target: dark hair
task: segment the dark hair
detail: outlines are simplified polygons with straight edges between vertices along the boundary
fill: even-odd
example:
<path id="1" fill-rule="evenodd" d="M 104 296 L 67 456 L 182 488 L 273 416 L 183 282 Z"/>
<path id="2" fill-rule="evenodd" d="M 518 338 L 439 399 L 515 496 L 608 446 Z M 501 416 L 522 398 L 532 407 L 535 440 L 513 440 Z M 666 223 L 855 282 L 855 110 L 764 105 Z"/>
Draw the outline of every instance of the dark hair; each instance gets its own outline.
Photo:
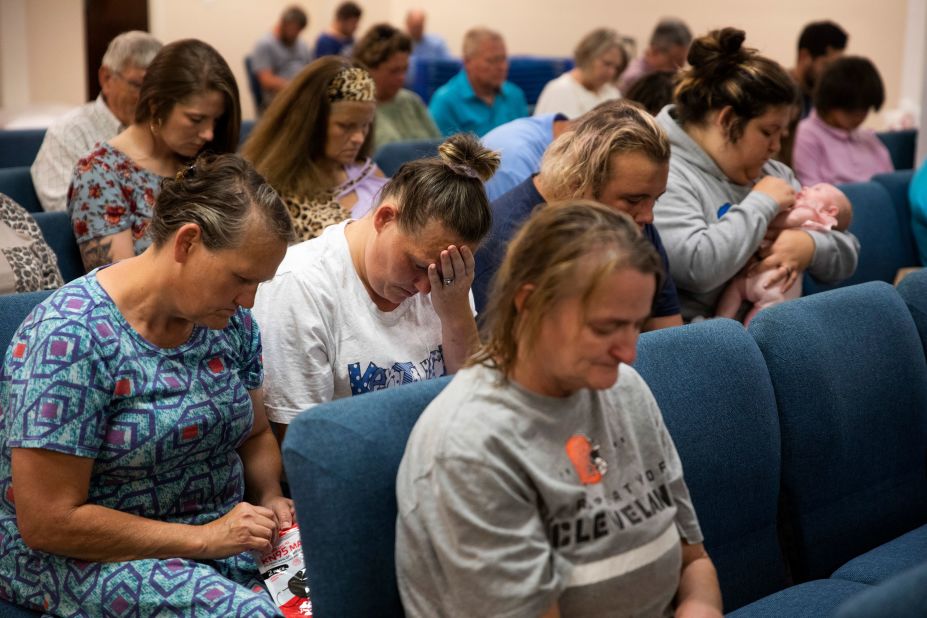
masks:
<path id="1" fill-rule="evenodd" d="M 812 59 L 826 55 L 829 49 L 842 50 L 846 48 L 848 37 L 847 33 L 838 25 L 831 21 L 820 21 L 807 24 L 800 34 L 798 42 L 798 50 L 807 49 L 811 55 Z"/>
<path id="2" fill-rule="evenodd" d="M 324 159 L 331 105 L 327 91 L 329 86 L 342 70 L 360 66 L 355 62 L 341 56 L 330 55 L 319 58 L 308 65 L 275 97 L 252 132 L 242 149 L 243 155 L 282 193 L 309 197 L 322 193 L 334 187 L 337 183 L 318 163 Z M 372 126 L 358 154 L 358 160 L 363 161 L 371 155 L 374 131 Z"/>
<path id="3" fill-rule="evenodd" d="M 827 66 L 818 80 L 814 93 L 814 106 L 819 115 L 835 109 L 857 111 L 873 109 L 878 111 L 884 103 L 885 96 L 883 82 L 877 69 L 871 61 L 862 57 L 849 56 L 835 60 Z"/>
<path id="4" fill-rule="evenodd" d="M 339 5 L 336 10 L 335 16 L 336 20 L 341 21 L 352 19 L 359 19 L 362 14 L 362 10 L 360 6 L 354 2 L 348 1 Z"/>
<path id="5" fill-rule="evenodd" d="M 500 154 L 483 147 L 478 138 L 470 134 L 456 134 L 446 139 L 439 147 L 438 156 L 405 163 L 382 189 L 380 201 L 391 199 L 397 200 L 399 226 L 407 233 L 414 233 L 420 230 L 431 220 L 437 220 L 468 244 L 478 244 L 491 228 L 492 216 L 483 183 L 490 179 L 500 163 Z"/>
<path id="6" fill-rule="evenodd" d="M 652 115 L 657 115 L 662 108 L 673 101 L 673 89 L 676 74 L 674 72 L 658 71 L 646 75 L 637 80 L 627 92 L 623 93 L 623 99 L 638 102 Z"/>
<path id="7" fill-rule="evenodd" d="M 213 140 L 205 144 L 202 150 L 218 153 L 234 152 L 238 146 L 241 117 L 240 99 L 236 81 L 227 63 L 215 49 L 206 43 L 196 39 L 184 39 L 164 46 L 156 55 L 147 69 L 141 88 L 135 115 L 135 123 L 142 124 L 165 121 L 176 104 L 183 102 L 191 97 L 214 91 L 221 93 L 224 100 L 224 112 L 215 123 Z"/>
<path id="8" fill-rule="evenodd" d="M 260 216 L 270 234 L 280 240 L 291 242 L 296 238 L 287 208 L 276 192 L 250 164 L 237 154 L 207 155 L 199 156 L 193 164 L 178 172 L 175 177 L 163 179 L 155 205 L 150 228 L 153 244 L 157 247 L 163 246 L 174 232 L 185 224 L 196 223 L 200 227 L 204 244 L 210 251 L 240 247 L 253 216 Z"/>
<path id="9" fill-rule="evenodd" d="M 356 44 L 353 49 L 353 58 L 371 69 L 375 69 L 388 60 L 396 53 L 411 53 L 412 49 L 411 37 L 389 24 L 382 23 L 372 26 Z"/>
<path id="10" fill-rule="evenodd" d="M 577 294 L 581 297 L 584 310 L 588 308 L 589 299 L 604 278 L 619 269 L 630 268 L 655 278 L 655 298 L 664 278 L 663 263 L 655 248 L 629 216 L 601 204 L 584 200 L 573 200 L 535 209 L 508 245 L 505 257 L 492 280 L 489 304 L 481 317 L 484 343 L 469 361 L 469 365 L 482 363 L 497 367 L 505 377 L 511 376 L 521 345 L 529 349 L 538 335 L 542 317 L 559 301 Z M 535 286 L 519 312 L 514 299 L 527 284 Z"/>
<path id="11" fill-rule="evenodd" d="M 300 29 L 304 29 L 308 23 L 308 17 L 305 11 L 299 6 L 294 5 L 287 8 L 283 13 L 281 17 L 281 22 L 292 23 L 296 24 Z"/>
<path id="12" fill-rule="evenodd" d="M 796 105 L 799 99 L 799 90 L 793 79 L 778 63 L 758 54 L 755 49 L 741 47 L 745 38 L 744 31 L 733 28 L 723 28 L 698 38 L 692 44 L 687 54 L 690 67 L 681 72 L 674 94 L 675 114 L 682 125 L 702 123 L 710 112 L 729 106 L 733 109 L 735 120 L 728 128 L 727 138 L 732 142 L 738 142 L 748 121 L 765 113 L 769 107 L 784 105 Z"/>

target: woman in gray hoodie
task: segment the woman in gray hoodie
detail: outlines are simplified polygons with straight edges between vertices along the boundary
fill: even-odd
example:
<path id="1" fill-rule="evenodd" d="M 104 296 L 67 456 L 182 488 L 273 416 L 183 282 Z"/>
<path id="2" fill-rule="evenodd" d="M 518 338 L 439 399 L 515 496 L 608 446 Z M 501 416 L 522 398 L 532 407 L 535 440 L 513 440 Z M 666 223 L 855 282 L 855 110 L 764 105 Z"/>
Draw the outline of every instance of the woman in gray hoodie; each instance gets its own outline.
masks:
<path id="1" fill-rule="evenodd" d="M 672 142 L 667 192 L 658 200 L 654 210 L 655 224 L 663 239 L 685 320 L 714 315 L 717 300 L 731 278 L 745 267 L 760 271 L 777 269 L 771 283 L 789 289 L 806 269 L 820 281 L 836 281 L 850 276 L 856 268 L 859 242 L 850 232 L 821 233 L 802 230 L 784 230 L 769 248 L 759 250 L 770 220 L 793 205 L 800 185 L 790 167 L 771 159 L 779 149 L 799 94 L 796 86 L 782 66 L 743 46 L 744 31 L 725 27 L 694 40 L 688 55 L 690 67 L 681 74 L 674 96 L 675 104 L 665 107 L 657 118 Z"/>

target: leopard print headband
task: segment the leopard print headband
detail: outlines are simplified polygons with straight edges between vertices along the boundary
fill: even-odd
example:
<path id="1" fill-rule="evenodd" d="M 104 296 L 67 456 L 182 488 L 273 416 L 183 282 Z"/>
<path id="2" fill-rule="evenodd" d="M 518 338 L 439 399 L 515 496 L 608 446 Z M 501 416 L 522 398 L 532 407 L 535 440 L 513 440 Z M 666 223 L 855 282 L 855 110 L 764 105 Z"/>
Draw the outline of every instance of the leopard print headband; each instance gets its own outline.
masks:
<path id="1" fill-rule="evenodd" d="M 367 71 L 361 68 L 349 67 L 341 70 L 330 83 L 327 90 L 327 95 L 330 102 L 347 101 L 375 102 L 375 83 Z"/>

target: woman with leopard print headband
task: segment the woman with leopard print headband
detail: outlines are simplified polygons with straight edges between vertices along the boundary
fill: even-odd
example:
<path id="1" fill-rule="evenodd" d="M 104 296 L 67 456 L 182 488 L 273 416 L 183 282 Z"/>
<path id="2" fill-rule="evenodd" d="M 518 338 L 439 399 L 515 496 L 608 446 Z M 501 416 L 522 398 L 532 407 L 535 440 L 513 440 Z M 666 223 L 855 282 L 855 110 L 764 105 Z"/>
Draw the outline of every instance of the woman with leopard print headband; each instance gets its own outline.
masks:
<path id="1" fill-rule="evenodd" d="M 386 180 L 370 158 L 376 101 L 374 83 L 368 72 L 345 57 L 326 56 L 308 65 L 273 101 L 243 148 L 243 153 L 280 193 L 289 209 L 298 237 L 303 241 L 318 236 L 324 227 L 352 218 L 360 218 L 369 211 L 378 192 Z"/>

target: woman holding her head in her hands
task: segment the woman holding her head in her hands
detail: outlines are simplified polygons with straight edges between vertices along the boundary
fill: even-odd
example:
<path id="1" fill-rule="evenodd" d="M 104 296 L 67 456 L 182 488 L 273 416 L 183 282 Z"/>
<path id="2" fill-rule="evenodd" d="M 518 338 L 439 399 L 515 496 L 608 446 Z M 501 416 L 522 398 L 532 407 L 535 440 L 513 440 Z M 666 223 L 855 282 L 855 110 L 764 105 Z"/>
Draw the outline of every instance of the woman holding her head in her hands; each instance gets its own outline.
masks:
<path id="1" fill-rule="evenodd" d="M 725 27 L 694 40 L 688 52 L 689 68 L 682 72 L 675 89 L 674 104 L 663 109 L 657 119 L 670 138 L 671 152 L 667 190 L 654 207 L 654 222 L 661 235 L 686 321 L 714 315 L 719 296 L 733 277 L 745 267 L 757 272 L 774 269 L 778 272 L 769 282 L 788 290 L 805 270 L 821 281 L 838 281 L 851 275 L 856 267 L 859 243 L 852 234 L 835 230 L 826 233 L 797 229 L 783 230 L 769 247 L 760 248 L 770 222 L 779 213 L 791 208 L 801 187 L 791 168 L 770 158 L 777 154 L 799 96 L 795 83 L 780 65 L 743 46 L 744 31 Z"/>
<path id="2" fill-rule="evenodd" d="M 293 503 L 282 496 L 280 455 L 263 410 L 260 333 L 250 313 L 258 283 L 272 276 L 294 234 L 290 217 L 276 192 L 239 156 L 200 157 L 193 166 L 164 181 L 150 223 L 151 246 L 140 255 L 93 271 L 59 289 L 31 312 L 12 339 L 0 376 L 0 520 L 4 541 L 0 547 L 0 597 L 59 616 L 102 616 L 132 608 L 137 616 L 280 615 L 264 589 L 249 550 L 268 551 L 277 530 L 293 523 Z"/>
<path id="3" fill-rule="evenodd" d="M 268 415 L 281 437 L 286 425 L 299 413 L 319 403 L 454 373 L 479 342 L 470 293 L 474 275 L 473 253 L 491 227 L 491 213 L 483 185 L 499 164 L 499 155 L 482 147 L 474 136 L 461 134 L 450 137 L 439 147 L 439 156 L 405 163 L 383 188 L 377 205 L 365 217 L 326 228 L 320 237 L 292 246 L 273 280 L 261 286 L 254 309 L 265 339 L 264 357 L 268 378 L 265 390 Z"/>
<path id="4" fill-rule="evenodd" d="M 536 209 L 512 241 L 495 277 L 485 320 L 485 344 L 425 410 L 411 433 L 397 476 L 397 579 L 406 615 L 411 618 L 456 616 L 567 617 L 670 616 L 721 616 L 721 598 L 715 570 L 702 545 L 702 537 L 677 454 L 652 394 L 633 368 L 637 340 L 663 276 L 661 258 L 629 216 L 594 202 L 571 201 Z"/>

